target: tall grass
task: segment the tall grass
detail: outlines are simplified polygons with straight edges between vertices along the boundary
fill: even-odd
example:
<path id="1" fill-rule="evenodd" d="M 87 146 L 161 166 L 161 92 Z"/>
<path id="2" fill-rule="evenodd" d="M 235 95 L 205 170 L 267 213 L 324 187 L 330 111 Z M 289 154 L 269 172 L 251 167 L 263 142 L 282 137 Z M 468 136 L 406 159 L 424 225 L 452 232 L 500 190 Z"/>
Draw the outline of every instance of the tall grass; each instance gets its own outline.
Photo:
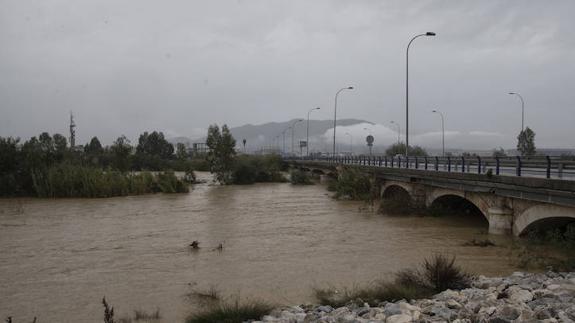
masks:
<path id="1" fill-rule="evenodd" d="M 252 320 L 258 320 L 263 316 L 271 312 L 274 306 L 266 303 L 253 301 L 252 302 L 240 303 L 237 298 L 233 303 L 220 302 L 218 305 L 206 308 L 201 312 L 194 314 L 187 318 L 186 323 L 211 323 L 215 322 L 228 323 L 240 323 Z"/>
<path id="2" fill-rule="evenodd" d="M 173 172 L 162 172 L 155 175 L 148 172 L 144 172 L 137 174 L 114 171 L 106 171 L 91 167 L 67 164 L 59 164 L 46 169 L 32 172 L 33 186 L 37 197 L 85 197 L 94 198 L 144 194 L 161 192 L 169 193 L 188 192 L 188 185 L 176 177 Z"/>

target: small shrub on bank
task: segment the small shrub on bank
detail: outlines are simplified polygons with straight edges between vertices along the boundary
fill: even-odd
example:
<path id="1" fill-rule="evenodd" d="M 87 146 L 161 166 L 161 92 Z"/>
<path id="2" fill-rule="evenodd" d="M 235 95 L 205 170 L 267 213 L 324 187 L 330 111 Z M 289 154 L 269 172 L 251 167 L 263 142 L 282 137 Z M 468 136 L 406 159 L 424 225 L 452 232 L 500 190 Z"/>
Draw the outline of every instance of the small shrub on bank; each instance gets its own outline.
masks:
<path id="1" fill-rule="evenodd" d="M 160 319 L 161 318 L 160 311 L 161 310 L 157 309 L 153 312 L 149 313 L 145 311 L 141 310 L 135 310 L 134 313 L 133 320 L 136 321 L 148 321 L 146 322 L 152 321 L 156 321 Z"/>
<path id="2" fill-rule="evenodd" d="M 186 321 L 186 323 L 211 323 L 215 322 L 228 323 L 240 323 L 252 320 L 258 320 L 263 316 L 269 313 L 273 310 L 273 306 L 266 303 L 253 301 L 251 302 L 241 304 L 237 299 L 234 303 L 220 303 L 219 305 L 212 307 L 208 307 L 201 312 L 190 316 Z"/>
<path id="3" fill-rule="evenodd" d="M 312 178 L 311 177 L 307 172 L 297 169 L 293 169 L 290 173 L 290 180 L 291 184 L 296 185 L 308 185 L 313 184 Z"/>

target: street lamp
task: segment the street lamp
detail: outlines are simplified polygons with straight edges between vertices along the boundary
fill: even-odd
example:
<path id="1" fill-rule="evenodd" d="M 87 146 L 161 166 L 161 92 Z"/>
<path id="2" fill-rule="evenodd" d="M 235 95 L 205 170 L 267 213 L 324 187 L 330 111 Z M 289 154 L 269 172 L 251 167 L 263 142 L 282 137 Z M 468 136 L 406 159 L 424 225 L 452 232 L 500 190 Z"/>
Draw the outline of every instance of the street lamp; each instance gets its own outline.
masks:
<path id="1" fill-rule="evenodd" d="M 286 149 L 285 144 L 285 134 L 288 129 L 289 131 L 289 127 L 287 128 L 283 131 L 282 130 L 283 144 L 282 152 L 285 156 Z"/>
<path id="2" fill-rule="evenodd" d="M 337 92 L 335 96 L 334 113 L 334 122 L 333 141 L 333 157 L 335 157 L 336 151 L 336 131 L 337 111 L 337 101 L 339 93 L 343 91 L 344 90 L 352 90 L 355 88 L 351 86 L 348 87 L 342 88 L 339 90 Z"/>
<path id="3" fill-rule="evenodd" d="M 405 153 L 406 157 L 408 156 L 409 138 L 409 49 L 412 42 L 417 38 L 423 36 L 436 36 L 436 33 L 432 32 L 425 32 L 427 33 L 420 34 L 413 37 L 408 44 L 406 52 L 406 149 Z"/>
<path id="4" fill-rule="evenodd" d="M 311 108 L 308 112 L 307 117 L 307 122 L 306 139 L 306 156 L 310 157 L 309 156 L 309 123 L 310 113 L 315 110 L 319 110 L 320 108 L 321 107 L 317 107 L 312 109 Z"/>
<path id="5" fill-rule="evenodd" d="M 353 146 L 353 136 L 348 132 L 346 132 L 345 135 L 348 135 L 350 138 L 350 155 L 353 155 L 352 144 Z"/>
<path id="6" fill-rule="evenodd" d="M 295 125 L 299 122 L 303 121 L 303 119 L 298 119 L 293 122 L 291 127 L 290 127 L 292 130 L 292 137 L 291 152 L 293 156 L 294 154 L 294 141 Z"/>
<path id="7" fill-rule="evenodd" d="M 444 138 L 445 140 L 444 120 L 444 116 L 442 112 L 437 110 L 432 110 L 433 113 L 437 113 L 441 116 L 442 128 L 442 156 L 445 157 L 445 143 Z"/>
<path id="8" fill-rule="evenodd" d="M 392 120 L 391 122 L 390 120 L 390 123 L 396 125 L 397 127 L 397 134 L 398 138 L 397 143 L 398 147 L 400 144 L 400 138 L 401 128 L 399 124 Z"/>
<path id="9" fill-rule="evenodd" d="M 522 120 L 521 125 L 522 133 L 524 130 L 524 100 L 522 96 L 518 93 L 514 92 L 509 92 L 509 95 L 515 95 L 519 97 L 521 101 L 522 107 Z"/>

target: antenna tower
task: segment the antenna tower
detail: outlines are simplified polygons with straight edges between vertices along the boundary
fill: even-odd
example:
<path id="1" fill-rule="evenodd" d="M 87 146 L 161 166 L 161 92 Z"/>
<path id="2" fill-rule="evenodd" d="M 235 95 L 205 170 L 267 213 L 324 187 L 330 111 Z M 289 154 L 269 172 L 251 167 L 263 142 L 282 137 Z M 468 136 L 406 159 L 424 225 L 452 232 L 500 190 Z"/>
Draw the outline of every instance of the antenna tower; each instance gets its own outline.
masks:
<path id="1" fill-rule="evenodd" d="M 70 148 L 73 149 L 74 149 L 75 145 L 75 129 L 76 125 L 74 121 L 74 118 L 72 112 L 70 112 L 70 127 L 69 125 L 70 131 Z"/>

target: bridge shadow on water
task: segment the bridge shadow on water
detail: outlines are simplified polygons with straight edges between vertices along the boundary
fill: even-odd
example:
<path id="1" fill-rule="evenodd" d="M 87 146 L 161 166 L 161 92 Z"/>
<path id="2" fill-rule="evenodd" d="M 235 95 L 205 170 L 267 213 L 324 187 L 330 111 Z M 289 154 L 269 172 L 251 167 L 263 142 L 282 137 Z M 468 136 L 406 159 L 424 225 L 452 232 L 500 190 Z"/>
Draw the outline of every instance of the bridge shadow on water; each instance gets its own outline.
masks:
<path id="1" fill-rule="evenodd" d="M 446 195 L 438 198 L 427 208 L 426 213 L 432 216 L 448 217 L 456 223 L 458 224 L 474 226 L 486 230 L 489 228 L 489 222 L 481 210 L 474 204 L 468 200 L 459 196 L 451 195 Z"/>
<path id="2" fill-rule="evenodd" d="M 450 223 L 457 226 L 471 226 L 483 230 L 487 230 L 489 226 L 488 220 L 480 209 L 472 202 L 462 197 L 454 195 L 444 195 L 434 200 L 429 206 L 425 207 L 420 203 L 416 203 L 409 192 L 405 189 L 399 186 L 392 185 L 385 189 L 383 193 L 380 208 L 380 212 L 387 215 L 396 216 L 414 215 L 419 216 L 431 216 L 435 217 L 448 218 Z"/>

